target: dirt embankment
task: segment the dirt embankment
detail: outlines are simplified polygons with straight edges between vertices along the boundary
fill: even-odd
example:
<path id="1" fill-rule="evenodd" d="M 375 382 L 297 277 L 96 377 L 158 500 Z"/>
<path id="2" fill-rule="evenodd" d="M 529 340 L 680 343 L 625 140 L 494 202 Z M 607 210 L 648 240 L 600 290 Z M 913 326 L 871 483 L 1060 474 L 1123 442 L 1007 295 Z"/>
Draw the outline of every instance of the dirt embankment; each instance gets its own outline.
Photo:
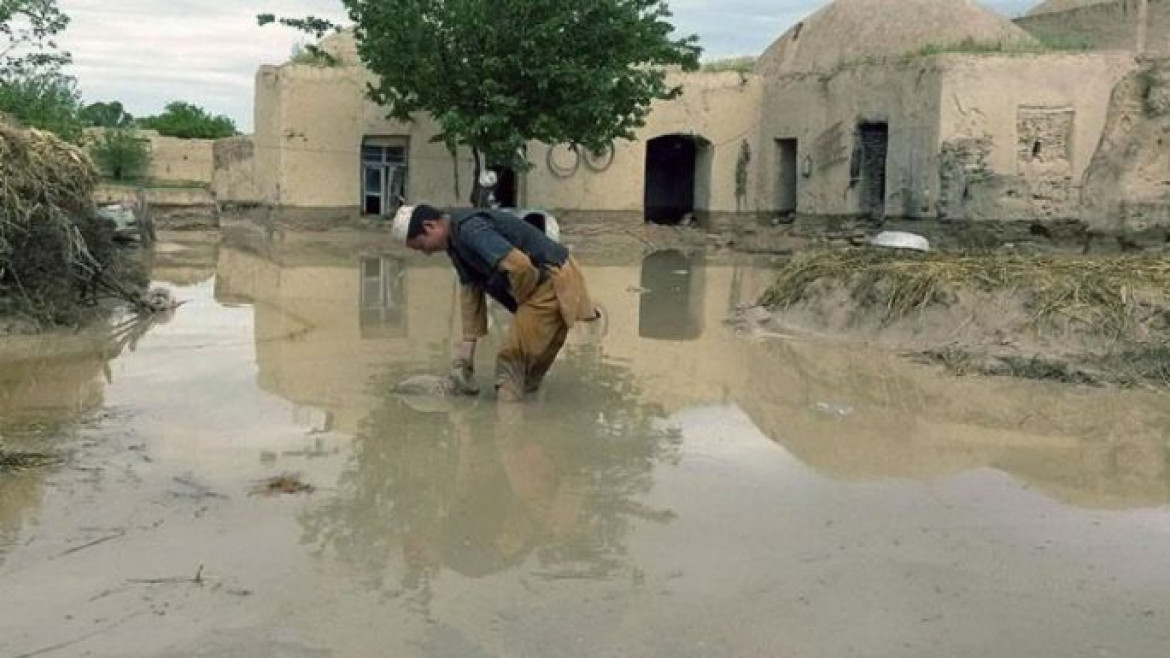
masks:
<path id="1" fill-rule="evenodd" d="M 887 344 L 919 359 L 940 363 L 956 374 L 981 373 L 1063 381 L 1071 383 L 1170 386 L 1170 261 L 1151 255 L 1111 255 L 913 254 L 863 248 L 813 251 L 798 255 L 778 271 L 776 282 L 759 302 L 765 310 L 744 318 L 772 331 L 827 334 Z"/>

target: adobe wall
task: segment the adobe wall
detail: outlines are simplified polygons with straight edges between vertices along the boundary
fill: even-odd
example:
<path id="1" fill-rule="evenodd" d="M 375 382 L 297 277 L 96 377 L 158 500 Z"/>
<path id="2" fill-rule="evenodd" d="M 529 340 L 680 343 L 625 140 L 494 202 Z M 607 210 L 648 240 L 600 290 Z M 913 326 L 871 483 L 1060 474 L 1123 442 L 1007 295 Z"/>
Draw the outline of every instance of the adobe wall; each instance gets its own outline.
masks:
<path id="1" fill-rule="evenodd" d="M 695 136 L 704 145 L 699 149 L 695 193 L 696 214 L 755 212 L 760 210 L 758 188 L 762 182 L 757 175 L 759 159 L 767 155 L 758 151 L 758 119 L 763 96 L 763 85 L 757 76 L 729 72 L 709 74 L 672 74 L 668 84 L 683 86 L 683 95 L 676 100 L 654 102 L 646 125 L 637 132 L 635 141 L 616 141 L 611 164 L 580 156 L 561 146 L 534 144 L 529 148 L 529 158 L 535 167 L 525 175 L 527 204 L 562 210 L 633 213 L 640 216 L 644 207 L 647 142 L 657 137 L 678 134 Z M 736 174 L 741 158 L 746 158 L 747 178 L 742 194 L 737 194 Z"/>
<path id="2" fill-rule="evenodd" d="M 256 179 L 256 152 L 254 139 L 250 136 L 220 139 L 214 143 L 213 150 L 214 168 L 212 182 L 212 191 L 219 203 L 248 205 L 259 204 L 261 200 Z"/>
<path id="3" fill-rule="evenodd" d="M 766 80 L 758 148 L 761 185 L 757 188 L 756 207 L 776 211 L 780 201 L 781 164 L 775 139 L 794 139 L 798 142 L 797 212 L 830 215 L 860 215 L 861 199 L 853 165 L 857 126 L 861 122 L 887 122 L 890 138 L 887 155 L 885 208 L 887 216 L 933 216 L 937 197 L 937 166 L 939 71 L 929 59 L 890 65 L 861 65 L 845 67 L 832 74 L 795 75 Z"/>
<path id="4" fill-rule="evenodd" d="M 199 139 L 185 139 L 163 136 L 154 131 L 138 131 L 142 137 L 149 139 L 151 157 L 146 177 L 162 181 L 211 183 L 213 167 L 213 140 Z"/>
<path id="5" fill-rule="evenodd" d="M 943 55 L 938 58 L 943 73 L 940 105 L 939 218 L 1017 220 L 1078 218 L 1081 181 L 1101 138 L 1109 110 L 1109 97 L 1114 86 L 1137 66 L 1133 56 L 1122 53 L 998 56 Z"/>

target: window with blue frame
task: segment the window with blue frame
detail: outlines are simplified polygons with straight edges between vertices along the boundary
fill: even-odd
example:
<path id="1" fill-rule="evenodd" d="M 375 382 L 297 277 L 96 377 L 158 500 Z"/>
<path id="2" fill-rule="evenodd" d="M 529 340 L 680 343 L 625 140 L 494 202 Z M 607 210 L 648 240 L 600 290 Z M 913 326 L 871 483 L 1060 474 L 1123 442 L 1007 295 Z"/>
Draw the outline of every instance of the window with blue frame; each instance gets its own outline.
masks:
<path id="1" fill-rule="evenodd" d="M 366 137 L 361 148 L 362 190 L 362 210 L 364 214 L 384 216 L 392 215 L 405 200 L 407 187 L 409 154 L 409 137 Z"/>

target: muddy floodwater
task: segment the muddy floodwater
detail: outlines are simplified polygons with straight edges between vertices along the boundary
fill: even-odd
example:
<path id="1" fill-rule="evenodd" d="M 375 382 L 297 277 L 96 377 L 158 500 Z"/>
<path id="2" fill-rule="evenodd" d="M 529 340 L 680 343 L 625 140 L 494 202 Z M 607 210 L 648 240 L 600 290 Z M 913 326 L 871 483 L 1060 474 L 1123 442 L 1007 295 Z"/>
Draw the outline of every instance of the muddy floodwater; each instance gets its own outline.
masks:
<path id="1" fill-rule="evenodd" d="M 456 285 L 443 260 L 411 256 L 360 236 L 289 235 L 161 243 L 151 262 L 153 278 L 186 304 L 145 332 L 112 325 L 66 336 L 6 340 L 0 351 L 0 442 L 6 450 L 51 454 L 52 465 L 0 472 L 0 656 L 464 657 L 917 656 L 1163 657 L 1170 654 L 1170 402 L 1167 394 L 974 377 L 958 378 L 865 345 L 797 336 L 743 334 L 724 320 L 768 285 L 770 261 L 691 251 L 581 253 L 589 284 L 607 312 L 605 324 L 576 328 L 540 396 L 523 406 L 497 407 L 489 390 L 474 400 L 396 397 L 392 387 L 409 376 L 444 372 L 458 327 Z M 494 348 L 480 349 L 479 380 L 487 388 Z M 492 341 L 498 340 L 509 318 L 495 312 Z"/>

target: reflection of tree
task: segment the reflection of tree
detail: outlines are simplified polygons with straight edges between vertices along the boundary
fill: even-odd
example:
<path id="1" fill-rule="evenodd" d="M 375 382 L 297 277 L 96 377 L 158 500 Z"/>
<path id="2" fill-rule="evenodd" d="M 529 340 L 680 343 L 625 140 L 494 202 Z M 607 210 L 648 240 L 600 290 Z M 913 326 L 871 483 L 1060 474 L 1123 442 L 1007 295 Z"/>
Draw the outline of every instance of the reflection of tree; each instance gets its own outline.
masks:
<path id="1" fill-rule="evenodd" d="M 627 369 L 602 361 L 596 347 L 585 346 L 567 351 L 557 367 L 572 372 L 572 383 L 557 388 L 545 402 L 498 407 L 490 401 L 444 401 L 437 413 L 421 413 L 389 393 L 391 384 L 408 373 L 397 367 L 375 386 L 387 392 L 359 429 L 351 462 L 340 478 L 337 498 L 303 516 L 305 540 L 323 554 L 334 554 L 364 574 L 372 588 L 403 589 L 418 609 L 426 611 L 434 581 L 445 568 L 476 578 L 529 563 L 529 571 L 539 578 L 604 577 L 620 572 L 627 559 L 624 542 L 631 529 L 639 523 L 668 521 L 672 514 L 648 509 L 640 500 L 652 486 L 652 467 L 675 452 L 671 433 L 654 425 L 660 412 L 639 402 L 639 389 Z M 383 583 L 397 569 L 397 586 Z"/>

